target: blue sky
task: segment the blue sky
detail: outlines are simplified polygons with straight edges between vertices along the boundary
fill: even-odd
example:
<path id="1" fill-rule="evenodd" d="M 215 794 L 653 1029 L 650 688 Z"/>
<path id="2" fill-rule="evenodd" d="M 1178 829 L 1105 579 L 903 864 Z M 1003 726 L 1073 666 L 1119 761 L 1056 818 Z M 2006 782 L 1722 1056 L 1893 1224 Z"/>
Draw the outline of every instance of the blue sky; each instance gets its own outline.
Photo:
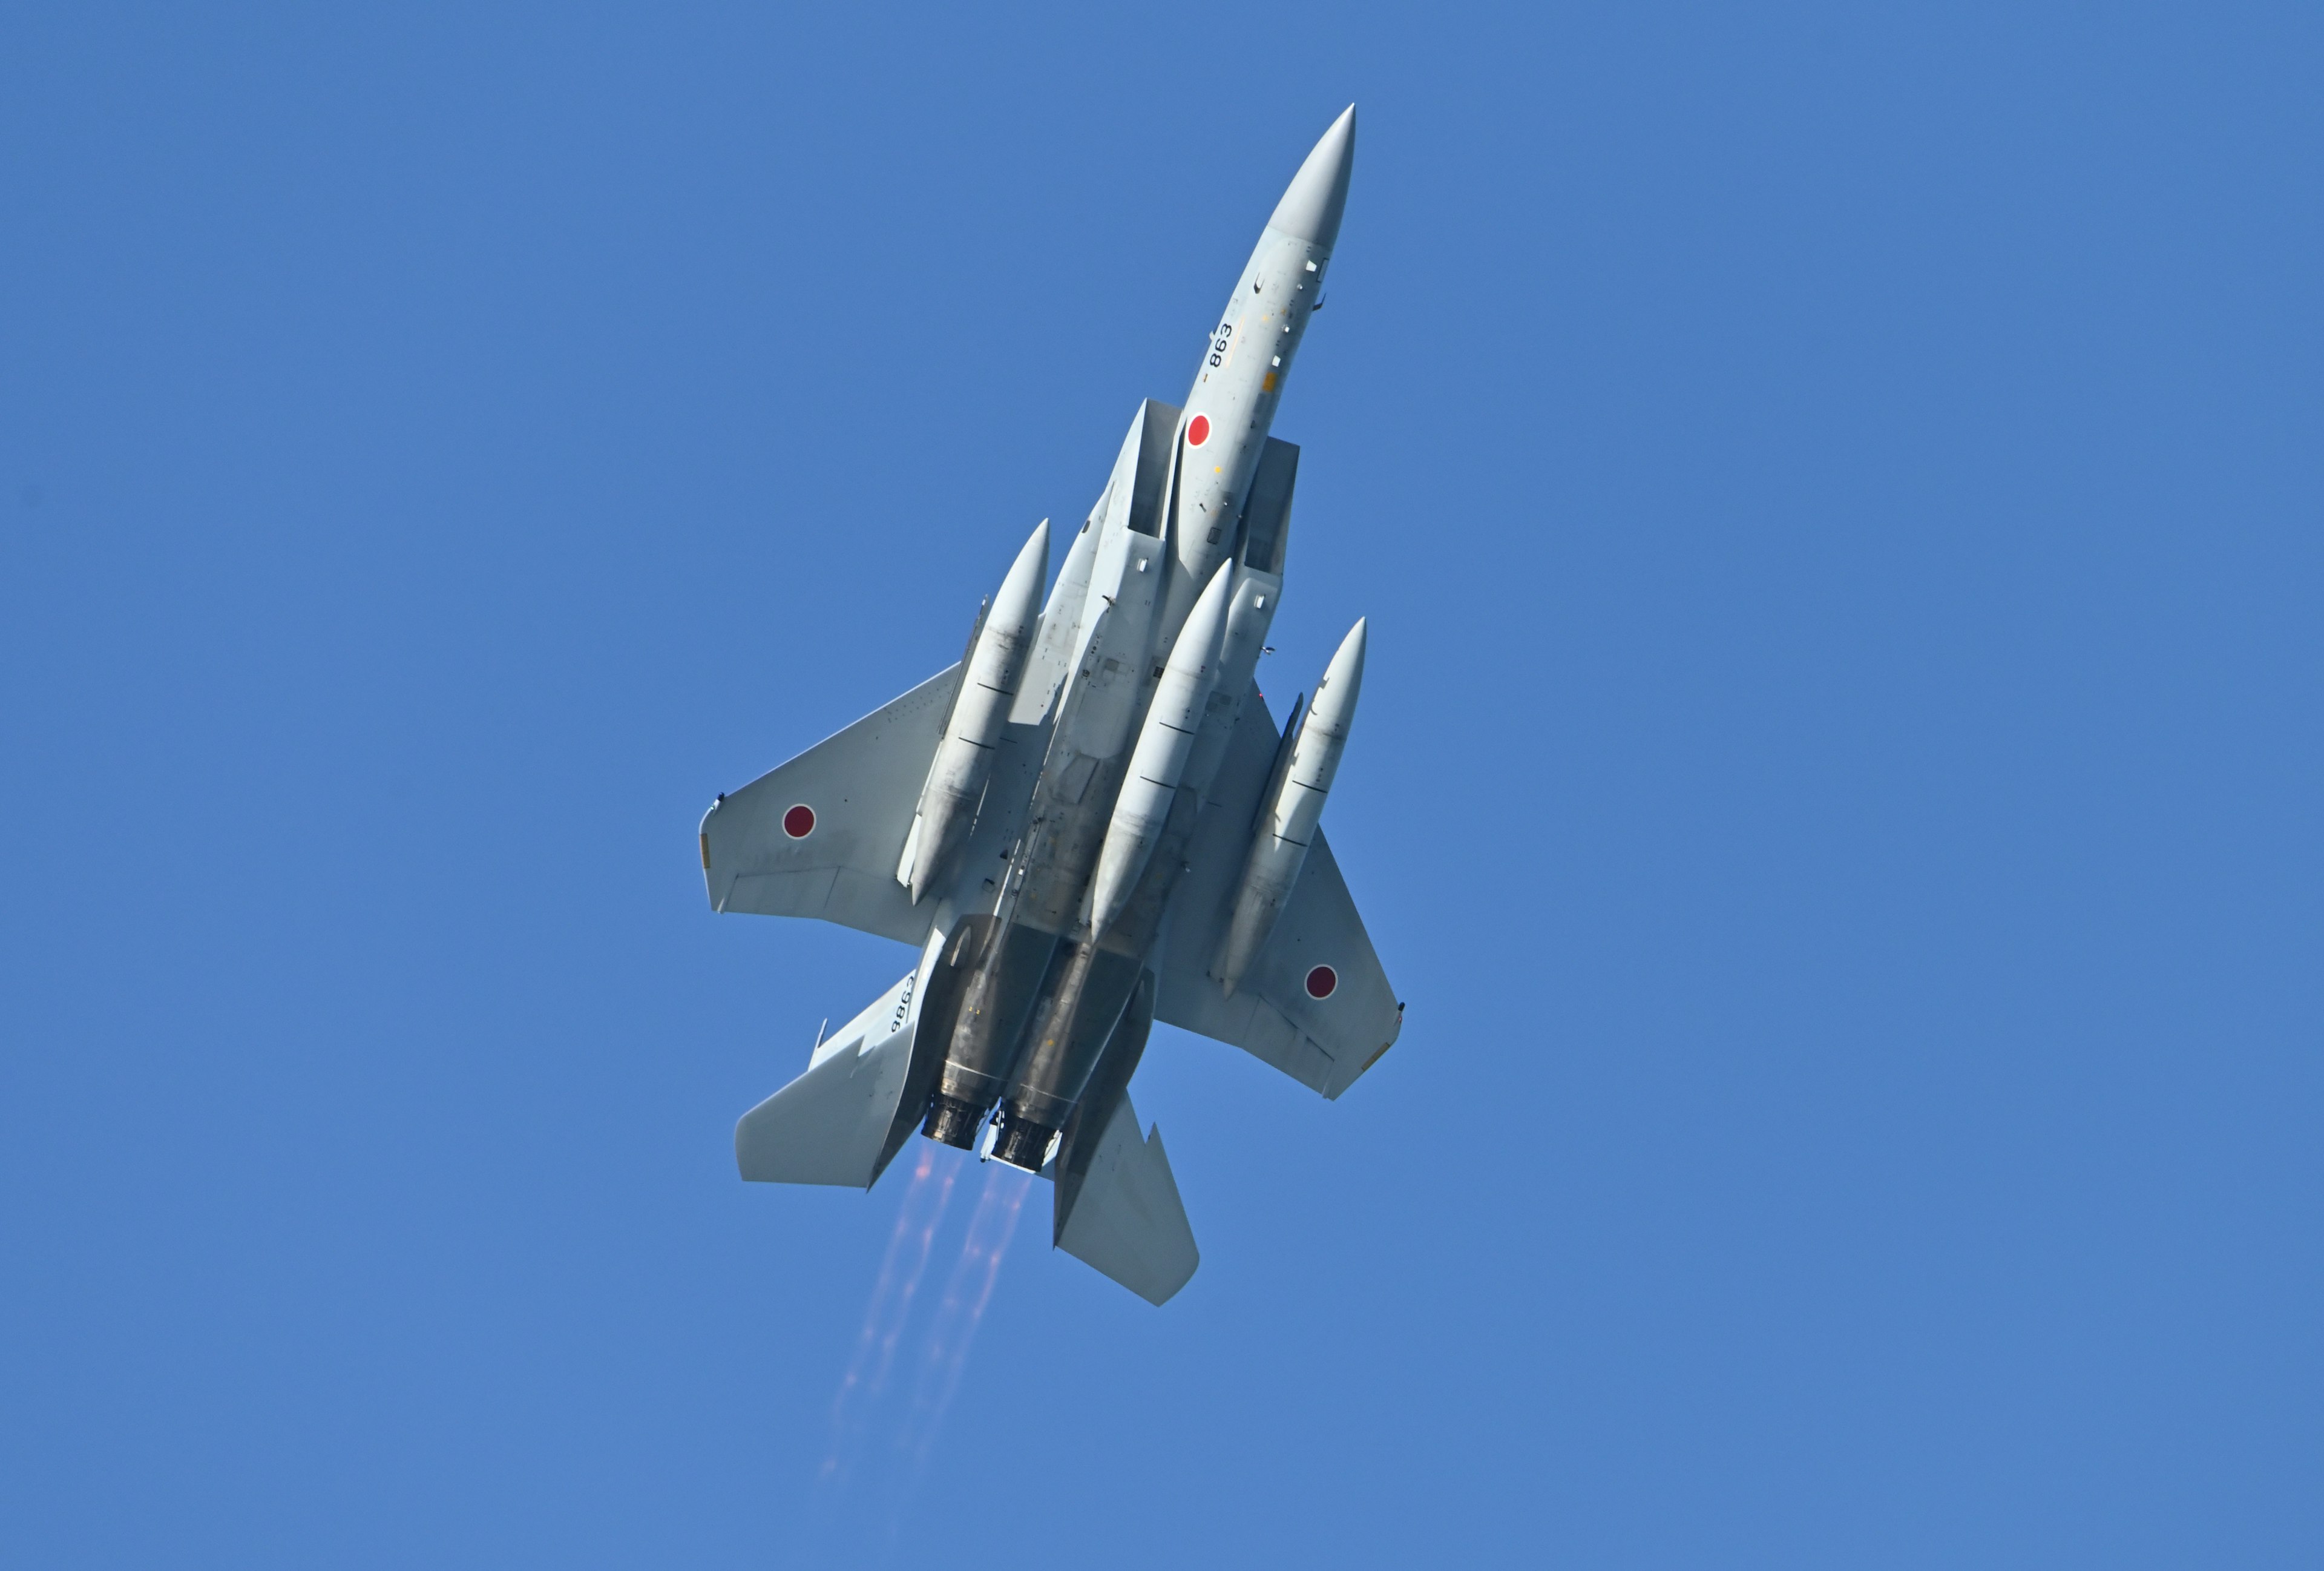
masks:
<path id="1" fill-rule="evenodd" d="M 924 9 L 18 7 L 0 16 L 0 1539 L 21 1565 L 871 1564 L 1029 1553 L 1126 1566 L 2312 1566 L 2324 1557 L 2324 1169 L 2320 301 L 2324 30 L 2312 8 L 1986 7 Z M 1006 1176 L 899 1167 L 871 1197 L 742 1186 L 730 1128 L 909 959 L 873 938 L 706 910 L 692 836 L 706 804 L 947 663 L 1031 522 L 1087 510 L 1138 399 L 1182 397 L 1213 316 L 1301 153 L 1350 98 L 1362 119 L 1347 227 L 1277 430 L 1305 450 L 1270 695 L 1308 687 L 1352 619 L 1372 624 L 1363 707 L 1326 825 L 1409 1014 L 1400 1045 L 1332 1105 L 1226 1047 L 1158 1030 L 1136 1094 L 1166 1136 L 1205 1263 L 1161 1312 L 1003 1223 Z M 922 1226 L 932 1262 L 877 1397 L 838 1403 L 890 1246 Z"/>

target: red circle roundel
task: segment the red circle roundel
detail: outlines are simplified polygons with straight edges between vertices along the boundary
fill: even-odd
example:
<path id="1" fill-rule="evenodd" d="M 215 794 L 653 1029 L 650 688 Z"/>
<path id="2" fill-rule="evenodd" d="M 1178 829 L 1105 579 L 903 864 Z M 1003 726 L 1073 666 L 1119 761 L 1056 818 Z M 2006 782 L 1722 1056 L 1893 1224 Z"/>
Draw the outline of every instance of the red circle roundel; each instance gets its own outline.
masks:
<path id="1" fill-rule="evenodd" d="M 1186 433 L 1188 446 L 1198 448 L 1204 445 L 1211 432 L 1211 423 L 1206 415 L 1197 414 L 1188 423 Z"/>
<path id="2" fill-rule="evenodd" d="M 782 827 L 786 835 L 794 839 L 803 839 L 815 828 L 816 816 L 812 809 L 805 804 L 798 804 L 788 809 L 782 818 Z"/>
<path id="3" fill-rule="evenodd" d="M 1309 972 L 1305 979 L 1305 989 L 1312 998 L 1321 1000 L 1329 997 L 1336 989 L 1338 979 L 1334 969 L 1328 966 L 1317 966 Z"/>

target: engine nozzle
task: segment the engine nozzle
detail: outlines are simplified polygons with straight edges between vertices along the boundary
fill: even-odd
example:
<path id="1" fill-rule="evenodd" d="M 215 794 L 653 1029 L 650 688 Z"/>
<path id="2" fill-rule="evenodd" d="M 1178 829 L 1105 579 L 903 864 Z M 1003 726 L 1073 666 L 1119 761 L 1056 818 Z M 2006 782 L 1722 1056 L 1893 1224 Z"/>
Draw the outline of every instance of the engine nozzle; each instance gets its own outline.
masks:
<path id="1" fill-rule="evenodd" d="M 1038 1173 L 1045 1164 L 1057 1132 L 1052 1128 L 1034 1123 L 1011 1110 L 1005 1114 L 991 1153 L 994 1159 L 1028 1172 Z"/>
<path id="2" fill-rule="evenodd" d="M 973 1151 L 984 1119 L 984 1109 L 939 1092 L 933 1095 L 921 1128 L 923 1136 L 958 1149 Z"/>

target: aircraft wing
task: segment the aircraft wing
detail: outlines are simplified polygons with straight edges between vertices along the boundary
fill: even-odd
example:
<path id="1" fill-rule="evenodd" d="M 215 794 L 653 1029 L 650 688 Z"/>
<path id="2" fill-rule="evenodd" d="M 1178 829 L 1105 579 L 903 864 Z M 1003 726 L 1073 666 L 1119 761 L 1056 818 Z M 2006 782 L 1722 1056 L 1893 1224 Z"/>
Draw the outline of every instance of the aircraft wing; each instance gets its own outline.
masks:
<path id="1" fill-rule="evenodd" d="M 1157 975 L 1157 1018 L 1241 1048 L 1323 1095 L 1334 1099 L 1396 1041 L 1403 1015 L 1326 840 L 1319 831 L 1277 925 L 1231 999 L 1207 972 L 1219 942 L 1279 737 L 1263 698 L 1254 685 L 1245 700 L 1233 737 L 1188 854 L 1189 868 L 1172 907 Z"/>
<path id="2" fill-rule="evenodd" d="M 962 667 L 957 662 L 873 713 L 734 792 L 725 795 L 701 822 L 701 847 L 707 894 L 715 910 L 821 919 L 915 945 L 925 938 L 930 912 L 915 906 L 894 873 L 927 773 L 952 706 Z"/>

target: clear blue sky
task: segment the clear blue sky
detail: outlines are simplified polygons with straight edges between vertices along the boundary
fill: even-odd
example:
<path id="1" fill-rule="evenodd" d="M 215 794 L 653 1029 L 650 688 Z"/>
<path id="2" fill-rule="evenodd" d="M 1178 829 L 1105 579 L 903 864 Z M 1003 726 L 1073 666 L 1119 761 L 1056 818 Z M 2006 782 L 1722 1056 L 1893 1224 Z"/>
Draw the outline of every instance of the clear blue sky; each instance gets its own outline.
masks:
<path id="1" fill-rule="evenodd" d="M 20 1566 L 831 1565 L 1029 1558 L 1115 1566 L 2312 1566 L 2324 1561 L 2324 23 L 2314 6 L 2063 7 L 1968 7 L 1000 9 L 436 7 L 11 7 L 0 32 L 0 1557 Z M 1339 258 L 1277 429 L 1305 449 L 1270 695 L 1306 687 L 1357 615 L 1372 619 L 1364 706 L 1326 824 L 1409 1014 L 1401 1044 L 1336 1105 L 1221 1045 L 1158 1031 L 1137 1096 L 1166 1134 L 1205 1263 L 1158 1313 L 1020 1229 L 940 1423 L 892 1391 L 853 1416 L 852 1472 L 823 1482 L 834 1408 L 910 1176 L 867 1196 L 741 1185 L 730 1128 L 908 958 L 868 936 L 707 911 L 692 836 L 706 803 L 945 664 L 1033 521 L 1086 511 L 1139 398 L 1183 396 L 1204 332 L 1299 156 L 1350 98 L 1361 140 Z M 942 1222 L 932 1285 L 964 1247 L 974 1169 Z M 901 1326 L 900 1372 L 945 1328 L 925 1315 Z"/>

